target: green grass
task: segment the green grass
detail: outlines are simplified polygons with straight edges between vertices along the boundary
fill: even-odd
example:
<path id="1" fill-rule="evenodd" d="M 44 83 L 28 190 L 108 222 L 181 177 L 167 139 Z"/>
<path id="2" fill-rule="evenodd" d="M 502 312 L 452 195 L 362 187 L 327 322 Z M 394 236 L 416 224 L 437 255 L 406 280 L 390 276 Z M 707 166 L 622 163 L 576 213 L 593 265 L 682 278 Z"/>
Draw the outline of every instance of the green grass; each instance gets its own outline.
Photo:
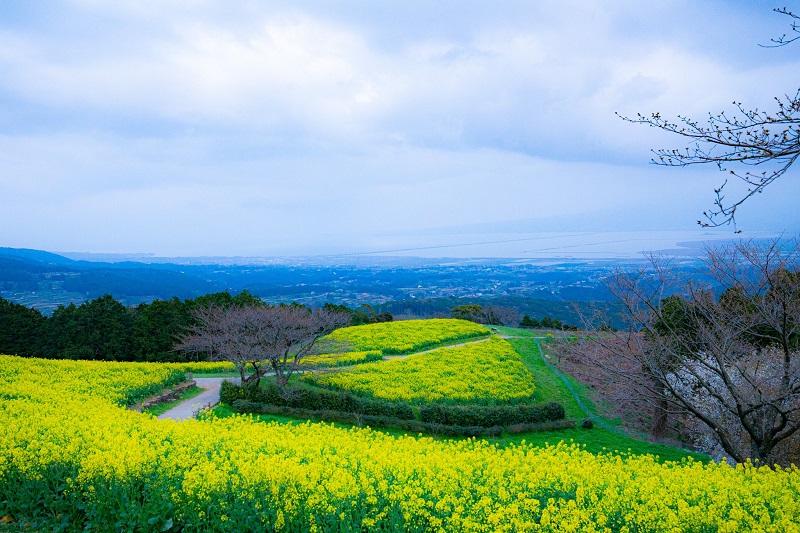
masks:
<path id="1" fill-rule="evenodd" d="M 196 386 L 192 386 L 192 387 L 185 389 L 177 399 L 161 403 L 144 410 L 144 412 L 154 416 L 158 416 L 168 411 L 177 405 L 181 403 L 197 396 L 205 390 Z"/>
<path id="2" fill-rule="evenodd" d="M 704 462 L 710 461 L 708 456 L 674 447 L 638 440 L 596 427 L 588 430 L 580 428 L 515 434 L 487 440 L 496 443 L 502 447 L 512 445 L 518 445 L 523 441 L 534 446 L 543 446 L 549 443 L 554 445 L 561 441 L 568 443 L 576 443 L 583 446 L 585 450 L 594 453 L 605 453 L 641 455 L 651 454 L 658 457 L 660 461 L 679 461 L 687 457 Z"/>
<path id="3" fill-rule="evenodd" d="M 603 418 L 605 422 L 613 426 L 621 426 L 622 422 L 619 418 L 609 418 L 606 414 L 613 412 L 613 408 L 605 402 L 588 386 L 567 373 L 561 372 L 570 384 L 581 401 L 588 409 L 592 415 Z M 548 350 L 551 346 L 549 341 L 543 340 L 541 344 L 547 359 Z M 551 361 L 548 357 L 548 361 L 557 366 L 555 361 Z M 563 383 L 559 377 L 559 382 L 563 388 Z M 549 371 L 545 365 L 542 365 L 545 369 Z M 538 358 L 538 351 L 535 352 Z"/>
<path id="4" fill-rule="evenodd" d="M 513 338 L 507 340 L 521 356 L 529 371 L 534 374 L 537 386 L 537 391 L 542 395 L 536 399 L 544 402 L 549 401 L 554 401 L 564 405 L 567 418 L 585 418 L 586 414 L 582 410 L 571 393 L 566 387 L 560 377 L 552 372 L 541 359 L 537 345 L 532 336 L 528 338 Z M 569 375 L 564 374 L 580 399 L 592 415 L 601 416 L 610 409 L 606 406 L 597 404 L 596 396 L 591 388 Z M 620 421 L 616 419 L 606 419 L 607 422 L 613 425 L 619 425 Z M 545 351 L 548 344 L 544 344 Z"/>
<path id="5" fill-rule="evenodd" d="M 545 336 L 543 332 L 539 330 L 521 328 L 517 328 L 505 326 L 499 326 L 487 325 L 486 327 L 498 335 L 518 337 L 532 337 L 536 336 L 540 337 Z"/>
<path id="6" fill-rule="evenodd" d="M 531 338 L 507 339 L 509 343 L 520 355 L 527 369 L 533 374 L 536 385 L 535 399 L 539 402 L 546 402 L 553 401 L 564 405 L 567 418 L 581 419 L 586 416 L 580 408 L 572 395 L 564 385 L 560 378 L 550 371 L 540 358 L 538 348 L 532 337 Z"/>
<path id="7" fill-rule="evenodd" d="M 678 460 L 690 456 L 697 460 L 708 461 L 707 455 L 694 453 L 682 449 L 635 439 L 622 434 L 596 427 L 590 430 L 579 428 L 564 430 L 518 434 L 491 440 L 500 444 L 519 443 L 523 440 L 534 445 L 543 445 L 547 442 L 554 444 L 560 441 L 573 442 L 586 446 L 587 450 L 596 453 L 617 451 L 638 454 L 650 454 L 657 455 L 663 460 Z M 506 339 L 521 356 L 528 369 L 534 374 L 539 401 L 555 401 L 564 405 L 567 418 L 581 419 L 587 417 L 561 379 L 546 366 L 540 357 L 538 348 L 532 338 Z M 566 373 L 565 375 L 580 399 L 593 415 L 600 416 L 605 409 L 599 409 L 590 388 Z M 620 425 L 620 420 L 603 417 L 606 422 L 612 425 Z"/>

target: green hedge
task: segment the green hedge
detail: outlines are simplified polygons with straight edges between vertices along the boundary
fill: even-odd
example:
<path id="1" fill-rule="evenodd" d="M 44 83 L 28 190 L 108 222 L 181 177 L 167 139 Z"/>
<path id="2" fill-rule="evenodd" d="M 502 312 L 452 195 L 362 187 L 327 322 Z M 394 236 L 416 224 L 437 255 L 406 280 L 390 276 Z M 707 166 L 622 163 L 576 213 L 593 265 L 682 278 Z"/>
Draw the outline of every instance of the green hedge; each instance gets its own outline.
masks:
<path id="1" fill-rule="evenodd" d="M 248 401 L 249 400 L 235 400 L 231 407 L 238 413 L 246 413 L 276 415 L 305 419 L 315 419 L 358 426 L 393 428 L 413 433 L 425 432 L 437 435 L 459 437 L 500 437 L 503 432 L 514 433 L 537 431 L 545 431 L 575 427 L 575 420 L 561 420 L 536 423 L 521 423 L 508 426 L 494 425 L 489 427 L 473 425 L 443 424 L 375 415 L 366 415 L 350 412 L 293 408 Z"/>
<path id="2" fill-rule="evenodd" d="M 428 404 L 420 407 L 420 417 L 423 422 L 451 425 L 488 427 L 494 425 L 507 426 L 515 424 L 540 423 L 565 419 L 565 411 L 563 406 L 554 402 L 541 405 L 526 405 L 522 404 L 499 406 L 462 406 L 442 404 Z"/>
<path id="3" fill-rule="evenodd" d="M 230 382 L 223 382 L 220 398 L 223 403 L 232 404 L 237 400 L 245 399 L 253 402 L 298 409 L 321 410 L 353 413 L 363 415 L 383 416 L 400 419 L 411 420 L 416 418 L 413 410 L 409 404 L 404 402 L 392 402 L 357 396 L 348 391 L 297 387 L 288 386 L 282 389 L 272 383 L 268 383 L 258 390 L 247 390 Z"/>
<path id="4" fill-rule="evenodd" d="M 229 381 L 222 381 L 220 389 L 220 402 L 227 404 L 233 404 L 234 401 L 242 399 L 247 399 L 248 396 L 247 391 L 244 387 L 235 384 Z"/>
<path id="5" fill-rule="evenodd" d="M 399 428 L 408 431 L 423 431 L 446 435 L 465 436 L 491 436 L 498 431 L 519 425 L 519 429 L 513 432 L 530 431 L 526 428 L 564 421 L 565 411 L 562 405 L 552 402 L 540 405 L 526 405 L 522 404 L 495 406 L 469 405 L 427 404 L 415 409 L 408 403 L 367 398 L 354 394 L 350 391 L 288 386 L 283 389 L 270 382 L 258 390 L 245 388 L 230 382 L 223 382 L 220 395 L 222 402 L 233 406 L 239 412 L 250 412 L 315 418 L 357 425 L 370 425 Z"/>

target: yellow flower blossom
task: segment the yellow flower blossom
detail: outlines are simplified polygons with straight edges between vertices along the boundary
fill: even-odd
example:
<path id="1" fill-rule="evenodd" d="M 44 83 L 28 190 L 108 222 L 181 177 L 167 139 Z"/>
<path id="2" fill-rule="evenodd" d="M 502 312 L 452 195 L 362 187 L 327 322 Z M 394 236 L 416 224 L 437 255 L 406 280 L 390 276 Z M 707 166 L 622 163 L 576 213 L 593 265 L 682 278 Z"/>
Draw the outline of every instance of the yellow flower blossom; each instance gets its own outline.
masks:
<path id="1" fill-rule="evenodd" d="M 247 416 L 173 422 L 124 408 L 134 397 L 181 379 L 180 372 L 157 364 L 46 361 L 0 355 L 0 515 L 37 523 L 42 531 L 65 527 L 98 531 L 157 530 L 214 531 L 351 531 L 536 532 L 684 532 L 711 531 L 791 533 L 800 531 L 800 469 L 774 469 L 757 465 L 707 464 L 690 460 L 660 463 L 654 457 L 612 453 L 592 454 L 574 444 L 497 446 L 478 439 L 440 440 L 419 435 L 395 436 L 367 429 L 343 429 L 320 423 L 289 424 L 263 423 Z"/>

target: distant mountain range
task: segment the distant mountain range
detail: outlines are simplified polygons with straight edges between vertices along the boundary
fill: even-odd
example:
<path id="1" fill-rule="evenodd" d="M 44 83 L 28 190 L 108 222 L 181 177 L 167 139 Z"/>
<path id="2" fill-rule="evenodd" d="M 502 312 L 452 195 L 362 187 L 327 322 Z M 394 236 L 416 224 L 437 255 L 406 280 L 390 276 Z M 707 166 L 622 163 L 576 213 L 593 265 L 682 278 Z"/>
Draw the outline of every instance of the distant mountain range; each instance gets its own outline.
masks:
<path id="1" fill-rule="evenodd" d="M 214 292 L 228 291 L 233 294 L 246 290 L 272 303 L 296 301 L 314 306 L 329 302 L 356 307 L 366 303 L 398 313 L 425 314 L 443 314 L 452 306 L 470 302 L 510 306 L 533 316 L 548 315 L 573 323 L 576 319 L 569 302 L 610 302 L 612 298 L 602 282 L 614 269 L 634 266 L 632 261 L 560 261 L 520 262 L 516 260 L 466 260 L 397 258 L 327 257 L 283 259 L 265 258 L 160 258 L 137 256 L 70 254 L 74 257 L 89 257 L 103 261 L 72 258 L 41 250 L 0 248 L 0 296 L 48 314 L 60 305 L 77 304 L 107 294 L 130 306 L 159 299 L 188 299 Z"/>

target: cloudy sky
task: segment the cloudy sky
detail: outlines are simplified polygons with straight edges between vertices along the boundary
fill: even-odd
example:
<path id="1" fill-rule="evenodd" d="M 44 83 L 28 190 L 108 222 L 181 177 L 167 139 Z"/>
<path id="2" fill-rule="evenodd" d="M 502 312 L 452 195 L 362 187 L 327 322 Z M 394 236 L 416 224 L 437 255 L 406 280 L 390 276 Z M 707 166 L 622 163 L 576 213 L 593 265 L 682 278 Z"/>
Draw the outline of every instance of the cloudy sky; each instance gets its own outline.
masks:
<path id="1" fill-rule="evenodd" d="M 358 252 L 535 238 L 543 233 L 592 236 L 595 242 L 620 240 L 619 235 L 733 236 L 731 227 L 704 233 L 695 226 L 724 176 L 713 168 L 666 169 L 649 165 L 650 148 L 683 146 L 680 140 L 643 126 L 627 124 L 615 116 L 651 112 L 698 117 L 731 108 L 732 100 L 770 109 L 773 96 L 795 92 L 800 82 L 800 46 L 772 50 L 757 46 L 788 30 L 788 21 L 764 2 L 678 1 L 360 2 L 56 0 L 49 2 L 3 2 L 0 6 L 0 246 L 95 252 L 149 252 L 161 255 L 260 255 Z M 795 170 L 741 208 L 738 223 L 747 235 L 800 232 L 800 181 Z M 526 241 L 528 253 L 539 245 Z"/>

